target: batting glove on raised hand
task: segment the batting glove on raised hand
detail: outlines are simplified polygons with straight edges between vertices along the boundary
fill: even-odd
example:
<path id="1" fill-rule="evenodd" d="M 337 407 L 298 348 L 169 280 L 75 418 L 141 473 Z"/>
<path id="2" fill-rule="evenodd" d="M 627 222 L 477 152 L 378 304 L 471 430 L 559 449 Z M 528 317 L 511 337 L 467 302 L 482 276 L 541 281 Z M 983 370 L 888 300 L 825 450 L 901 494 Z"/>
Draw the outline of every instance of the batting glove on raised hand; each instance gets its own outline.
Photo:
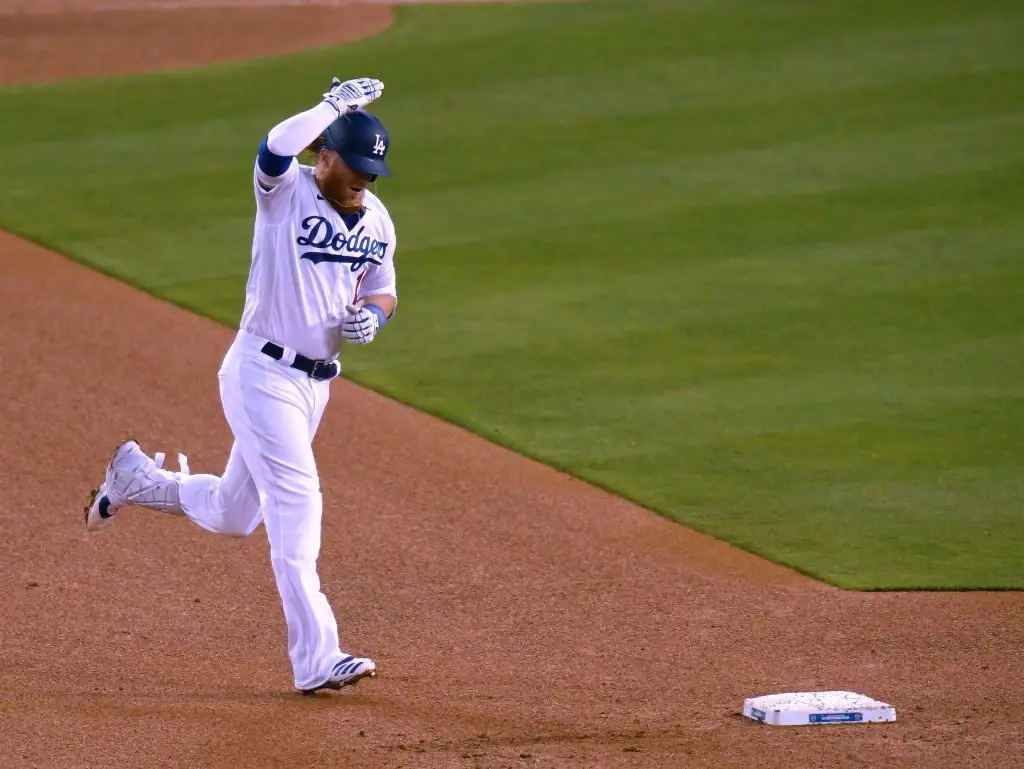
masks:
<path id="1" fill-rule="evenodd" d="M 332 105 L 341 117 L 347 111 L 363 108 L 381 96 L 384 87 L 382 81 L 371 78 L 357 78 L 342 82 L 339 78 L 333 77 L 331 89 L 324 94 L 323 100 Z"/>
<path id="2" fill-rule="evenodd" d="M 367 344 L 373 341 L 380 327 L 380 321 L 378 316 L 375 312 L 360 305 L 346 305 L 347 314 L 343 318 L 341 329 L 342 337 L 355 344 Z"/>

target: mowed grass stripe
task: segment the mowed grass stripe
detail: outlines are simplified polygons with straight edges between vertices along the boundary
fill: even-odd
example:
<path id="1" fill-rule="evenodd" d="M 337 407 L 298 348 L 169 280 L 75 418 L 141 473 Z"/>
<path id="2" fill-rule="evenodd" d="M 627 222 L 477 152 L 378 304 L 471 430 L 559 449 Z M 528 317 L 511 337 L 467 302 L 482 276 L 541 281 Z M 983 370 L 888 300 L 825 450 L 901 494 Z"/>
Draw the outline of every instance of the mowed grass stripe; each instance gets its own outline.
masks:
<path id="1" fill-rule="evenodd" d="M 580 264 L 549 273 L 543 285 L 521 286 L 462 301 L 459 317 L 451 320 L 448 327 L 464 339 L 459 347 L 434 353 L 428 363 L 479 354 L 491 355 L 533 350 L 542 331 L 544 344 L 555 349 L 593 344 L 595 357 L 608 345 L 626 344 L 631 335 L 652 330 L 652 312 L 668 330 L 682 332 L 678 345 L 695 344 L 694 331 L 728 322 L 743 326 L 758 316 L 776 312 L 813 314 L 852 304 L 855 311 L 865 295 L 897 291 L 943 289 L 968 280 L 990 279 L 1011 289 L 1024 274 L 1018 243 L 1024 241 L 1024 228 L 1017 218 L 955 231 L 937 228 L 878 233 L 865 232 L 841 241 L 810 239 L 802 245 L 777 246 L 770 241 L 736 255 L 711 257 L 704 250 L 680 254 L 680 264 L 668 275 L 653 259 L 635 264 L 633 270 L 605 283 L 589 282 L 575 287 Z M 884 327 L 871 335 L 863 325 L 839 348 L 829 338 L 818 338 L 813 324 L 807 331 L 819 347 L 804 354 L 791 348 L 799 341 L 791 336 L 763 341 L 753 359 L 732 359 L 749 341 L 738 335 L 732 344 L 728 333 L 712 340 L 727 368 L 705 372 L 687 355 L 686 382 L 701 376 L 725 376 L 731 370 L 746 371 L 752 360 L 791 376 L 818 368 L 829 351 L 828 363 L 857 361 L 871 354 L 902 350 L 906 339 L 890 335 Z M 546 328 L 544 312 L 556 313 L 568 300 L 584 307 L 616 306 L 615 325 L 598 338 L 592 332 L 597 319 L 590 313 L 568 314 L 557 328 Z M 940 337 L 936 325 L 955 317 L 950 314 L 938 319 L 926 318 L 902 328 L 904 335 L 919 327 L 923 334 Z M 620 296 L 649 296 L 655 286 L 666 298 L 637 307 L 621 307 Z M 637 366 L 629 373 L 661 380 L 656 367 Z M 946 328 L 942 339 L 955 343 L 954 329 Z M 964 253 L 976 254 L 973 264 L 964 265 Z M 412 357 L 403 363 L 415 370 L 418 361 Z M 443 277 L 431 288 L 443 290 Z"/>
<path id="2" fill-rule="evenodd" d="M 615 164 L 587 173 L 576 171 L 546 173 L 531 181 L 460 187 L 430 195 L 429 203 L 397 193 L 387 197 L 394 209 L 408 208 L 409 251 L 478 242 L 509 235 L 522 236 L 587 223 L 617 222 L 624 227 L 635 216 L 665 215 L 694 216 L 692 209 L 720 205 L 738 205 L 764 197 L 797 197 L 865 186 L 876 189 L 892 182 L 918 181 L 959 171 L 997 168 L 1024 161 L 1024 142 L 1019 141 L 1024 119 L 1023 113 L 951 124 L 812 141 L 711 155 L 664 158 L 644 169 L 635 163 Z M 166 191 L 157 180 L 147 179 L 129 187 L 133 207 L 125 207 L 121 196 L 109 194 L 81 195 L 74 184 L 59 189 L 51 198 L 52 203 L 66 202 L 70 214 L 63 224 L 62 237 L 78 235 L 81 255 L 94 264 L 116 268 L 120 259 L 135 260 L 134 250 L 145 252 L 145 281 L 154 287 L 181 279 L 180 236 L 166 224 L 188 226 L 205 251 L 220 258 L 197 262 L 196 269 L 205 271 L 215 264 L 214 275 L 240 271 L 249 255 L 237 245 L 251 224 L 251 212 L 239 212 L 238 195 L 226 194 L 221 204 L 204 196 L 186 196 L 166 211 Z M 167 217 L 165 225 L 138 231 L 136 213 L 149 202 L 152 213 Z M 609 184 L 628 190 L 609 211 Z M 239 185 L 235 174 L 221 176 L 219 188 Z M 28 230 L 26 234 L 44 239 L 46 234 Z M 536 208 L 546 211 L 544 216 L 529 216 Z M 224 270 L 225 259 L 235 267 Z M 207 219 L 218 212 L 221 219 Z"/>
<path id="3" fill-rule="evenodd" d="M 657 115 L 736 107 L 750 111 L 796 107 L 801 99 L 829 95 L 837 106 L 854 92 L 900 85 L 906 92 L 952 76 L 980 76 L 1024 69 L 1024 52 L 1017 36 L 1024 14 L 1007 14 L 965 23 L 924 25 L 896 31 L 871 31 L 855 36 L 842 29 L 834 39 L 792 40 L 792 47 L 760 53 L 741 48 L 734 51 L 697 54 L 683 41 L 673 48 L 654 48 L 655 58 L 646 59 L 647 48 L 621 60 L 609 55 L 587 67 L 534 77 L 524 76 L 487 82 L 467 90 L 461 83 L 457 93 L 442 79 L 419 91 L 410 102 L 415 116 L 409 128 L 413 143 L 421 126 L 432 128 L 423 141 L 467 137 L 462 127 L 468 123 L 500 134 L 507 130 L 509 110 L 519 110 L 532 120 L 547 119 L 559 126 L 621 113 L 633 117 L 636 124 Z M 443 106 L 446 122 L 435 128 L 438 106 Z"/>
<path id="4" fill-rule="evenodd" d="M 930 177 L 956 172 L 997 168 L 1024 160 L 1024 142 L 1020 141 L 1024 120 L 1024 111 L 1015 114 L 927 126 L 816 139 L 754 149 L 738 149 L 718 154 L 667 156 L 642 151 L 628 161 L 616 156 L 595 169 L 546 172 L 539 169 L 533 178 L 459 187 L 430 194 L 430 207 L 400 192 L 389 196 L 393 206 L 423 211 L 423 217 L 409 216 L 413 249 L 471 242 L 512 233 L 522 234 L 615 220 L 627 225 L 630 218 L 656 210 L 667 215 L 712 205 L 737 205 L 767 197 L 793 197 L 909 180 L 925 181 Z M 529 215 L 540 209 L 544 216 Z M 496 209 L 505 214 L 495 218 Z"/>
<path id="5" fill-rule="evenodd" d="M 420 125 L 432 127 L 424 141 L 435 142 L 446 137 L 469 139 L 463 125 L 518 131 L 522 126 L 508 123 L 508 114 L 524 113 L 534 120 L 544 117 L 575 123 L 590 116 L 606 117 L 618 113 L 642 117 L 666 108 L 675 113 L 740 105 L 751 112 L 767 104 L 796 108 L 800 95 L 833 94 L 903 82 L 904 88 L 951 75 L 967 76 L 1009 70 L 1018 75 L 1024 66 L 1024 49 L 1018 44 L 1017 29 L 1024 24 L 1024 14 L 989 16 L 973 22 L 947 23 L 855 36 L 843 31 L 840 38 L 800 45 L 802 38 L 787 39 L 795 46 L 754 57 L 747 46 L 724 54 L 718 45 L 713 55 L 690 56 L 684 39 L 669 48 L 652 47 L 660 57 L 647 63 L 635 49 L 627 60 L 609 64 L 615 52 L 602 48 L 599 59 L 586 67 L 575 57 L 581 71 L 533 78 L 527 76 L 497 81 L 498 71 L 484 72 L 485 84 L 467 90 L 464 72 L 455 89 L 449 79 L 438 78 L 431 88 L 421 88 L 413 95 L 396 95 L 413 118 L 404 124 L 406 146 L 416 148 Z M 251 101 L 245 111 L 229 103 L 223 111 L 196 109 L 189 115 L 169 115 L 167 120 L 144 121 L 149 130 L 131 131 L 112 123 L 105 109 L 92 113 L 103 117 L 91 135 L 89 120 L 79 123 L 74 141 L 79 151 L 67 155 L 69 176 L 74 178 L 77 164 L 111 163 L 103 183 L 115 182 L 121 177 L 142 179 L 151 168 L 158 176 L 172 175 L 195 164 L 167 167 L 151 149 L 173 143 L 204 166 L 219 159 L 226 166 L 232 162 L 222 148 L 238 142 L 240 128 L 254 118 Z M 66 136 L 20 143 L 24 151 L 5 158 L 14 177 L 33 166 L 33 155 L 65 149 Z M 528 44 L 536 33 L 531 24 L 526 37 L 502 36 L 502 42 L 511 48 Z M 97 86 L 87 83 L 53 87 L 57 90 L 95 90 Z M 629 35 L 615 35 L 616 27 L 601 28 L 599 32 L 634 43 Z M 496 54 L 490 39 L 480 43 L 485 51 Z M 52 106 L 46 92 L 37 92 L 46 108 Z M 109 141 L 110 129 L 117 131 L 118 142 Z M 218 88 L 210 96 L 224 96 Z M 432 125 L 443 117 L 442 127 Z M 422 67 L 429 74 L 429 60 Z"/>
<path id="6" fill-rule="evenodd" d="M 772 146 L 814 141 L 809 151 L 835 137 L 841 143 L 852 134 L 863 134 L 866 140 L 881 129 L 930 131 L 936 122 L 949 117 L 941 94 L 947 89 L 965 92 L 965 106 L 977 119 L 1017 119 L 1023 69 L 986 75 L 974 73 L 933 81 L 933 90 L 909 95 L 901 85 L 804 99 L 778 99 L 770 110 L 748 107 L 734 109 L 718 108 L 698 113 L 677 106 L 673 115 L 649 116 L 633 111 L 627 113 L 628 131 L 621 122 L 581 117 L 552 124 L 532 121 L 509 127 L 507 117 L 502 120 L 506 131 L 520 131 L 520 140 L 494 143 L 490 134 L 478 131 L 459 140 L 466 157 L 488 156 L 487 165 L 468 163 L 451 171 L 459 175 L 460 186 L 475 181 L 489 185 L 545 172 L 556 165 L 563 175 L 586 172 L 595 162 L 583 149 L 594 141 L 607 150 L 607 161 L 644 168 L 664 160 L 670 167 L 676 158 L 685 165 L 688 153 L 701 152 L 717 163 L 716 153 L 740 148 L 770 150 Z M 19 144 L 19 150 L 1 154 L 11 176 L 25 180 L 6 192 L 24 205 L 37 201 L 41 193 L 34 178 L 41 158 L 58 153 L 66 157 L 61 188 L 78 192 L 124 186 L 142 188 L 166 181 L 196 186 L 206 177 L 228 173 L 235 179 L 241 159 L 252 155 L 252 140 L 246 119 L 170 126 L 118 135 L 116 143 L 106 136 Z M 156 148 L 174 146 L 184 162 L 171 164 Z M 454 119 L 443 123 L 441 134 L 451 132 L 453 141 L 462 123 Z M 522 153 L 536 153 L 537 167 L 524 168 L 520 160 Z M 402 186 L 404 191 L 433 191 L 426 181 Z M 895 134 L 892 143 L 918 145 L 914 137 Z M 683 111 L 687 113 L 685 133 L 676 130 Z M 417 140 L 414 133 L 409 140 L 415 148 Z M 236 207 L 238 196 L 227 197 Z M 97 177 L 96 166 L 105 170 Z"/>

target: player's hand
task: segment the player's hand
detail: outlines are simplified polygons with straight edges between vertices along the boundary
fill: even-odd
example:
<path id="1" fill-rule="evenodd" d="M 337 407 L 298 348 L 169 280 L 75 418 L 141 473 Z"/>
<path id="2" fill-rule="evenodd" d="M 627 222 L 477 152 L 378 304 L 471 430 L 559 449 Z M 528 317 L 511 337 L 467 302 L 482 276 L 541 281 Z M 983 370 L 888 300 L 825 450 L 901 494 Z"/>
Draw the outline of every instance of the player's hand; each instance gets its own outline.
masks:
<path id="1" fill-rule="evenodd" d="M 375 313 L 359 305 L 346 305 L 347 314 L 343 318 L 341 329 L 343 338 L 355 344 L 367 344 L 373 341 L 379 329 L 379 319 Z"/>
<path id="2" fill-rule="evenodd" d="M 341 117 L 347 111 L 363 108 L 381 96 L 384 87 L 382 81 L 371 78 L 357 78 L 342 82 L 339 78 L 333 77 L 331 89 L 324 94 L 324 100 L 332 105 Z"/>

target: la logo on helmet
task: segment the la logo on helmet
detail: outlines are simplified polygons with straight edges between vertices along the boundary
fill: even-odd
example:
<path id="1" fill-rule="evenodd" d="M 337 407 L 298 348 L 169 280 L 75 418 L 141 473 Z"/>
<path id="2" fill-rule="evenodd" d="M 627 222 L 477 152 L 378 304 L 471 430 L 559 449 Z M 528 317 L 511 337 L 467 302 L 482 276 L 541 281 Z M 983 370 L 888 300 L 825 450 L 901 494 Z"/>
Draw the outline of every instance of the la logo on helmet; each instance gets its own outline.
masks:
<path id="1" fill-rule="evenodd" d="M 374 154 L 383 156 L 385 153 L 387 148 L 386 145 L 382 139 L 380 134 L 375 134 L 376 140 L 373 149 Z"/>

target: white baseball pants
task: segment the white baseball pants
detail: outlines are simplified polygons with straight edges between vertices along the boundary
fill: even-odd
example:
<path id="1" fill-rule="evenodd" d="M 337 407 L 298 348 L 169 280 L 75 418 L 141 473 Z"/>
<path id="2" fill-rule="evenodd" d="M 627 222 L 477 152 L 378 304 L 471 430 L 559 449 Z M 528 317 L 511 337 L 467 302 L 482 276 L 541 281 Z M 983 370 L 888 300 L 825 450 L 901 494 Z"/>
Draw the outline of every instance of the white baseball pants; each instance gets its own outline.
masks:
<path id="1" fill-rule="evenodd" d="M 313 380 L 302 372 L 274 360 L 260 352 L 264 341 L 241 330 L 224 358 L 219 374 L 221 399 L 225 416 L 235 438 L 223 476 L 194 474 L 183 479 L 178 492 L 184 513 L 199 526 L 212 532 L 234 536 L 248 536 L 264 521 L 270 546 L 271 561 L 287 624 L 288 649 L 297 689 L 312 689 L 327 680 L 335 664 L 342 659 L 336 620 L 321 587 L 316 568 L 321 542 L 322 496 L 311 444 L 329 398 L 330 382 Z"/>

